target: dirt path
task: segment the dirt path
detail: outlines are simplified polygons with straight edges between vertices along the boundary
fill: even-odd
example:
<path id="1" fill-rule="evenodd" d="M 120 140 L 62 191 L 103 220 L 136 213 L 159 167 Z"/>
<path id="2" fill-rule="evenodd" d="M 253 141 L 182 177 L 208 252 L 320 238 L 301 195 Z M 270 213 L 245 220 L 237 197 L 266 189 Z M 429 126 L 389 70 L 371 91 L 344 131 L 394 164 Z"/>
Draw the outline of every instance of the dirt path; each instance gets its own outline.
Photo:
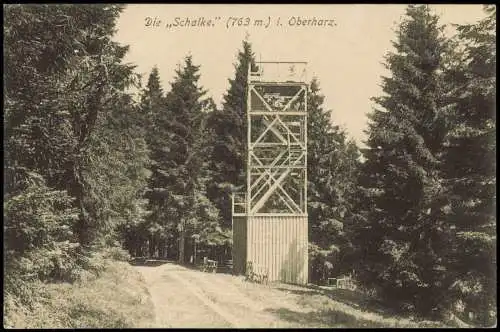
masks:
<path id="1" fill-rule="evenodd" d="M 145 280 L 155 307 L 155 318 L 154 327 L 165 328 L 265 328 L 344 327 L 416 327 L 407 320 L 383 317 L 379 314 L 361 309 L 356 304 L 352 305 L 345 301 L 339 301 L 318 291 L 298 286 L 276 284 L 268 286 L 244 281 L 244 278 L 223 274 L 205 273 L 170 263 L 157 266 L 137 266 Z"/>
<path id="2" fill-rule="evenodd" d="M 165 264 L 157 267 L 140 266 L 136 268 L 141 272 L 145 279 L 155 307 L 155 314 L 156 318 L 155 327 L 188 327 L 199 328 L 206 327 L 239 328 L 262 327 L 287 327 L 291 325 L 285 321 L 281 321 L 274 313 L 265 310 L 276 304 L 269 301 L 265 301 L 261 298 L 248 296 L 249 288 L 258 288 L 260 292 L 270 290 L 264 286 L 252 284 L 245 282 L 240 278 L 228 275 L 205 273 L 188 269 L 174 264 Z"/>

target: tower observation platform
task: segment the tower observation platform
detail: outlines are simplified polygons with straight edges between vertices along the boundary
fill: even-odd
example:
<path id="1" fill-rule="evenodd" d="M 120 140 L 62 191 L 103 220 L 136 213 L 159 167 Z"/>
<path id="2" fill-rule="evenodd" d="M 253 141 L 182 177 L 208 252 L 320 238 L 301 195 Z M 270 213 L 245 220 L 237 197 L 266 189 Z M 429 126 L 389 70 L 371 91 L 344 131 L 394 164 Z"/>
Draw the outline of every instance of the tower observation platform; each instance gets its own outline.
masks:
<path id="1" fill-rule="evenodd" d="M 244 192 L 233 193 L 232 215 L 233 223 L 233 264 L 235 272 L 241 274 L 246 272 L 248 266 L 258 266 L 267 272 L 269 280 L 301 284 L 307 283 L 308 273 L 307 174 L 307 100 L 308 86 L 306 74 L 306 62 L 257 62 L 253 69 L 249 66 L 247 89 L 247 128 L 246 187 Z"/>

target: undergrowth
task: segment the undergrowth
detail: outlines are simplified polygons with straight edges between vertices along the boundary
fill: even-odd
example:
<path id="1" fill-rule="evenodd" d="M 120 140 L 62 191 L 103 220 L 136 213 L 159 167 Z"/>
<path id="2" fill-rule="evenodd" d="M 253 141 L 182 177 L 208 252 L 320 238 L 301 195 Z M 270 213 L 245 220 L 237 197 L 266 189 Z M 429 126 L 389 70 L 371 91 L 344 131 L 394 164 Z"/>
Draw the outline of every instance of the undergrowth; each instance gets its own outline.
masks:
<path id="1" fill-rule="evenodd" d="M 45 283 L 35 280 L 21 283 L 22 289 L 4 293 L 4 327 L 25 328 L 125 328 L 150 326 L 154 319 L 153 305 L 141 275 L 125 262 L 117 250 L 109 252 L 97 254 L 89 259 L 89 264 L 93 269 L 79 271 L 78 280 L 72 283 Z"/>

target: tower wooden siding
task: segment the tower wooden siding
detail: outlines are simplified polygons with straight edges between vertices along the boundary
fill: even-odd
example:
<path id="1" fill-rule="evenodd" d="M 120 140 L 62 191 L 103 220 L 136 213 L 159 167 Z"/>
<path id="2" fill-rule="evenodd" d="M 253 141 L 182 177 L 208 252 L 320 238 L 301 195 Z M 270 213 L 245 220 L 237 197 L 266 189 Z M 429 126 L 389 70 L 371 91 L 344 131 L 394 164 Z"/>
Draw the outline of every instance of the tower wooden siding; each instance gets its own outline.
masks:
<path id="1" fill-rule="evenodd" d="M 269 275 L 269 280 L 300 284 L 306 284 L 308 280 L 308 255 L 307 216 L 294 216 L 290 215 L 280 216 L 254 216 L 248 217 L 247 224 L 247 234 L 248 238 L 247 247 L 247 258 L 246 260 L 267 268 Z"/>

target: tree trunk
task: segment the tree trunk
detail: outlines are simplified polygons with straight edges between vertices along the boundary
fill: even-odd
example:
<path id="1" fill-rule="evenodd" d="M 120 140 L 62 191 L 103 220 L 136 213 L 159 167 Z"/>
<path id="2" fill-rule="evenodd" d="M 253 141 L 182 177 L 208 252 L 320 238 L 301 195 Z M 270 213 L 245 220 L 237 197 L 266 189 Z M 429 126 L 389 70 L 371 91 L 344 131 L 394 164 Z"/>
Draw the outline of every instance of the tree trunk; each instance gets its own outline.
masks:
<path id="1" fill-rule="evenodd" d="M 194 257 L 193 262 L 195 266 L 197 262 L 197 249 L 196 240 L 194 243 Z"/>
<path id="2" fill-rule="evenodd" d="M 154 255 L 154 242 L 153 237 L 151 234 L 149 241 L 149 258 L 152 258 Z"/>
<path id="3" fill-rule="evenodd" d="M 163 258 L 166 259 L 167 259 L 168 255 L 168 242 L 165 238 L 163 245 L 164 249 L 163 254 Z"/>
<path id="4" fill-rule="evenodd" d="M 184 253 L 185 239 L 184 238 L 185 234 L 184 233 L 184 228 L 183 221 L 182 221 L 180 227 L 179 247 L 179 263 L 182 264 L 183 264 L 185 260 Z"/>

